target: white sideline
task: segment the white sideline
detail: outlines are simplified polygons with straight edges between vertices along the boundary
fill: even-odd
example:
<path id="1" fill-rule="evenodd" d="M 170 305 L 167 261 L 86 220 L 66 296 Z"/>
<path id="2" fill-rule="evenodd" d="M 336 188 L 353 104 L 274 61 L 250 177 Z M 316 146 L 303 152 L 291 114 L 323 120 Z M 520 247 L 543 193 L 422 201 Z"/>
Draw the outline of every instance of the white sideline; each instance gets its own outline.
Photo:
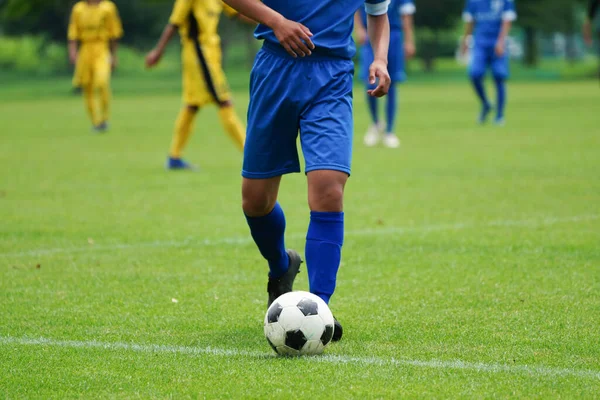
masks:
<path id="1" fill-rule="evenodd" d="M 458 230 L 474 227 L 536 227 L 553 225 L 562 223 L 583 222 L 600 219 L 600 215 L 596 214 L 568 217 L 549 217 L 541 219 L 509 220 L 499 220 L 480 223 L 472 222 L 459 222 L 451 224 L 440 224 L 406 227 L 395 227 L 349 230 L 345 232 L 345 237 L 400 235 L 412 233 L 423 233 Z M 252 243 L 252 239 L 248 236 L 198 240 L 190 238 L 178 241 L 160 241 L 123 244 L 90 245 L 81 247 L 69 247 L 31 250 L 22 252 L 0 253 L 0 257 L 19 257 L 42 256 L 64 253 L 68 254 L 92 251 L 138 249 L 142 248 L 193 247 L 204 247 L 230 244 L 235 245 L 248 245 Z M 285 235 L 287 239 L 303 239 L 306 233 L 293 233 Z"/>
<path id="2" fill-rule="evenodd" d="M 352 357 L 333 355 L 324 355 L 324 356 L 312 358 L 311 361 L 335 364 L 355 364 L 398 367 L 414 367 L 431 369 L 464 370 L 485 373 L 504 373 L 529 375 L 535 377 L 545 376 L 550 377 L 573 377 L 600 380 L 600 371 L 571 368 L 550 367 L 538 365 L 518 365 L 470 362 L 458 360 L 451 361 L 433 360 L 417 360 L 371 357 Z M 172 345 L 140 344 L 117 342 L 82 341 L 68 340 L 57 340 L 45 338 L 32 338 L 5 336 L 0 336 L 0 346 L 32 346 L 65 348 L 98 349 L 113 351 L 128 351 L 144 353 L 166 353 L 199 356 L 205 355 L 223 357 L 261 358 L 267 359 L 275 358 L 275 354 L 232 349 L 223 349 L 211 347 L 176 346 Z"/>

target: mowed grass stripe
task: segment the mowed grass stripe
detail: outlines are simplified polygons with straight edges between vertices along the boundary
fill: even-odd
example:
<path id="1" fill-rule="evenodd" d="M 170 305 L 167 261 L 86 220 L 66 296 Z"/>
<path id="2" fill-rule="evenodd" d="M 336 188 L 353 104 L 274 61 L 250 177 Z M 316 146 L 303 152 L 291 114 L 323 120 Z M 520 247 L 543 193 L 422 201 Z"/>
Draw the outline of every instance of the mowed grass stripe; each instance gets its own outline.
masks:
<path id="1" fill-rule="evenodd" d="M 464 370 L 483 373 L 498 373 L 521 374 L 532 376 L 589 378 L 595 380 L 600 380 L 600 371 L 570 368 L 549 367 L 538 365 L 514 365 L 491 363 L 470 362 L 459 360 L 446 361 L 440 360 L 418 360 L 374 357 L 356 357 L 333 355 L 324 355 L 310 358 L 311 361 L 335 364 L 352 364 L 399 367 L 414 367 L 432 369 Z M 204 347 L 114 342 L 63 340 L 58 340 L 46 338 L 33 338 L 5 336 L 0 337 L 0 345 L 7 346 L 31 346 L 86 349 L 103 349 L 109 351 L 125 351 L 145 353 L 170 353 L 195 356 L 206 356 L 275 359 L 275 354 L 261 352 L 232 349 L 224 349 L 212 347 Z"/>
<path id="2" fill-rule="evenodd" d="M 505 220 L 491 221 L 479 224 L 472 222 L 458 222 L 451 224 L 430 225 L 407 227 L 393 227 L 369 229 L 349 230 L 344 233 L 348 237 L 399 235 L 414 233 L 421 233 L 458 230 L 463 229 L 480 227 L 514 227 L 533 228 L 564 223 L 573 223 L 593 221 L 600 219 L 600 215 L 591 214 L 569 217 L 547 217 L 543 219 Z M 68 247 L 62 248 L 40 249 L 22 252 L 8 253 L 0 253 L 1 257 L 18 257 L 39 256 L 66 253 L 77 253 L 89 251 L 102 251 L 170 247 L 198 247 L 228 245 L 246 245 L 254 243 L 249 235 L 245 237 L 237 237 L 206 239 L 199 241 L 191 238 L 177 241 L 160 241 L 133 243 L 118 243 L 102 245 L 90 245 L 83 247 Z M 306 233 L 293 233 L 285 236 L 289 239 L 302 239 Z"/>

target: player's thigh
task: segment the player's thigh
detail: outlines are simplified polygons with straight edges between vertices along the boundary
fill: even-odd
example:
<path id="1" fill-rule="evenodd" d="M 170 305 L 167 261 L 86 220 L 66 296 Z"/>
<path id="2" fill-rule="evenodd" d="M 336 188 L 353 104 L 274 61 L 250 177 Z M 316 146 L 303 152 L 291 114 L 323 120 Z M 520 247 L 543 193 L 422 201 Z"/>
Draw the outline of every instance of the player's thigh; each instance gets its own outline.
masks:
<path id="1" fill-rule="evenodd" d="M 226 77 L 225 73 L 222 67 L 222 54 L 220 46 L 204 46 L 205 51 L 204 52 L 207 65 L 206 71 L 207 77 L 211 81 L 217 96 L 219 103 L 230 101 L 231 97 L 230 89 Z"/>
<path id="2" fill-rule="evenodd" d="M 202 74 L 201 65 L 196 52 L 192 45 L 190 44 L 184 46 L 182 53 L 182 67 L 183 89 L 183 99 L 185 104 L 199 106 L 203 106 L 213 101 L 213 97 L 207 89 L 206 83 Z"/>
<path id="3" fill-rule="evenodd" d="M 472 51 L 472 56 L 469 69 L 469 76 L 476 79 L 484 76 L 488 65 L 486 48 L 475 46 Z"/>
<path id="4" fill-rule="evenodd" d="M 261 51 L 257 56 L 251 75 L 250 84 L 250 101 L 248 109 L 248 120 L 247 137 L 244 152 L 243 170 L 242 174 L 245 178 L 256 179 L 263 179 L 300 171 L 300 167 L 296 142 L 297 142 L 299 113 L 298 106 L 292 99 L 298 89 L 295 83 L 293 72 L 293 61 Z"/>
<path id="5" fill-rule="evenodd" d="M 323 63 L 323 65 L 313 78 L 322 89 L 312 103 L 303 113 L 300 120 L 300 135 L 302 148 L 306 164 L 306 172 L 318 170 L 334 170 L 350 174 L 351 166 L 353 130 L 352 95 L 352 66 L 342 62 Z"/>
<path id="6" fill-rule="evenodd" d="M 110 84 L 111 69 L 110 60 L 110 55 L 106 54 L 98 57 L 94 60 L 93 69 L 93 86 L 96 88 L 107 88 Z"/>
<path id="7" fill-rule="evenodd" d="M 509 58 L 507 53 L 500 57 L 496 56 L 494 58 L 491 65 L 492 73 L 495 79 L 508 79 L 510 74 L 509 67 Z"/>

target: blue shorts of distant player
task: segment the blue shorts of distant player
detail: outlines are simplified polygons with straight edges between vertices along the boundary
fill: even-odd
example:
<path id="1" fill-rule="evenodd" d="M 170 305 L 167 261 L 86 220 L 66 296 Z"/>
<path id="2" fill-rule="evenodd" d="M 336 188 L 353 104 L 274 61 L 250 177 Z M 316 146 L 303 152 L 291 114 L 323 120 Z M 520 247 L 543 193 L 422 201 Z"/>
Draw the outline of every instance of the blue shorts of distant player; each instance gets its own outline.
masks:
<path id="1" fill-rule="evenodd" d="M 397 83 L 406 81 L 404 46 L 403 33 L 399 30 L 392 30 L 390 33 L 390 45 L 388 55 L 388 71 L 393 82 Z M 360 78 L 363 82 L 368 83 L 369 69 L 374 60 L 374 56 L 372 47 L 369 42 L 360 48 Z"/>
<path id="2" fill-rule="evenodd" d="M 321 56 L 316 52 L 306 58 L 291 58 L 281 46 L 266 42 L 257 55 L 251 74 L 247 137 L 245 146 L 242 176 L 251 179 L 264 179 L 301 171 L 297 143 L 298 133 L 305 161 L 305 171 L 324 170 L 335 170 L 350 174 L 353 130 L 352 99 L 352 85 L 354 69 L 352 61 Z"/>
<path id="3" fill-rule="evenodd" d="M 509 64 L 508 49 L 501 58 L 495 54 L 495 45 L 476 45 L 473 49 L 472 57 L 469 70 L 469 73 L 472 78 L 477 79 L 482 78 L 485 74 L 488 68 L 490 68 L 495 79 L 507 79 L 509 76 Z"/>

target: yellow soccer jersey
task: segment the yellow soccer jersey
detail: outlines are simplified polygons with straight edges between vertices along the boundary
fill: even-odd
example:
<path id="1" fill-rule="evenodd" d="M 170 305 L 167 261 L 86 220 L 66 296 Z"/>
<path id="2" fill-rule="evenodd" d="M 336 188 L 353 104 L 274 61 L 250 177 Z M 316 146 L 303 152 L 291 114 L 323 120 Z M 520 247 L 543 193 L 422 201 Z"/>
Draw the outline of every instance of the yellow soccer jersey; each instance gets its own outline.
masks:
<path id="1" fill-rule="evenodd" d="M 107 0 L 103 0 L 96 4 L 90 4 L 87 0 L 82 0 L 75 4 L 72 11 L 68 32 L 68 39 L 80 41 L 83 43 L 90 42 L 106 42 L 120 38 L 123 34 L 122 24 L 115 4 L 111 1 Z"/>
<path id="2" fill-rule="evenodd" d="M 220 44 L 220 38 L 217 31 L 220 16 L 223 11 L 230 16 L 235 16 L 238 12 L 220 0 L 176 0 L 172 14 L 170 18 L 170 23 L 177 26 L 183 42 L 196 39 L 203 45 L 212 46 Z"/>

